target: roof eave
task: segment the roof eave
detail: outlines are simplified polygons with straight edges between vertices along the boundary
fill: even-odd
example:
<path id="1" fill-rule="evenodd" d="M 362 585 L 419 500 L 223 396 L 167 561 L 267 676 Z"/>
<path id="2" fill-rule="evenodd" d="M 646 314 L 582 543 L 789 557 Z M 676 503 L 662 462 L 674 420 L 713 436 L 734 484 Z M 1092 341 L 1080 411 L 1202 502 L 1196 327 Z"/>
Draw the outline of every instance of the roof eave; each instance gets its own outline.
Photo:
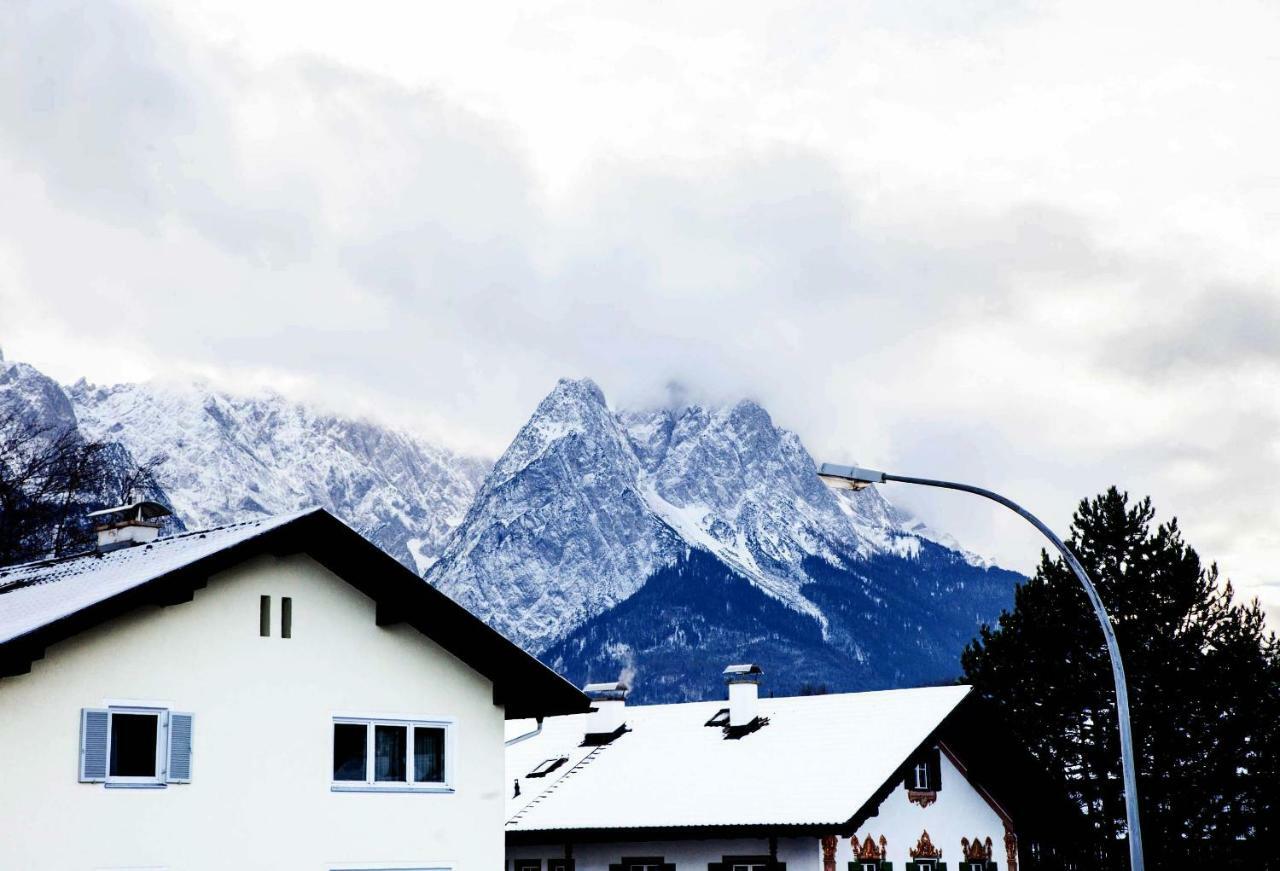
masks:
<path id="1" fill-rule="evenodd" d="M 167 606 L 191 601 L 210 576 L 260 554 L 306 553 L 375 601 L 379 626 L 408 623 L 494 683 L 494 703 L 502 706 L 507 719 L 586 712 L 590 701 L 578 689 L 460 605 L 430 585 L 327 511 L 314 509 L 251 538 L 240 541 L 16 637 L 0 642 L 0 678 L 27 673 L 48 647 L 113 618 L 145 605 Z"/>

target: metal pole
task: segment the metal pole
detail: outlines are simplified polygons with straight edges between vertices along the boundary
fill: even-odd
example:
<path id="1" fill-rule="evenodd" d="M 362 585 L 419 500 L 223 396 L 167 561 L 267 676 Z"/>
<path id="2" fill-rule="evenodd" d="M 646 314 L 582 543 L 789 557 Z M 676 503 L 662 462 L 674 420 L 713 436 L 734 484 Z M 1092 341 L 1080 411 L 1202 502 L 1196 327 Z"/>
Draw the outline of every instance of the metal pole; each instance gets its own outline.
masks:
<path id="1" fill-rule="evenodd" d="M 1034 526 L 1053 543 L 1084 588 L 1102 628 L 1114 676 L 1121 750 L 1123 779 L 1131 871 L 1144 871 L 1133 744 L 1130 723 L 1127 685 L 1119 648 L 1111 621 L 1093 583 L 1079 562 L 1058 536 L 1036 517 L 1014 502 L 994 492 L 973 486 L 951 482 L 901 476 L 883 473 L 883 480 L 956 490 L 976 494 L 1001 504 L 1017 513 Z"/>

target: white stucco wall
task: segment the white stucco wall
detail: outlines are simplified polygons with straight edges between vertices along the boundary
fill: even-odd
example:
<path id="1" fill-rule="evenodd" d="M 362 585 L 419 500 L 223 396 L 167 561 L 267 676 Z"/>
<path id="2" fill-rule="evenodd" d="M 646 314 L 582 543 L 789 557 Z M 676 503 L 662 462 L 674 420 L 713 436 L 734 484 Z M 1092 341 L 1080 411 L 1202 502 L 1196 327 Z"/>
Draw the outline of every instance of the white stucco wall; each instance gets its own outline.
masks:
<path id="1" fill-rule="evenodd" d="M 0 679 L 0 870 L 65 871 L 124 868 L 204 869 L 452 869 L 467 871 L 497 868 L 503 857 L 503 713 L 492 703 L 492 683 L 408 626 L 377 627 L 373 602 L 305 556 L 261 557 L 214 578 L 190 603 L 135 612 L 55 646 L 24 676 Z M 337 715 L 455 718 L 456 793 L 331 793 L 332 717 Z M 153 703 L 195 714 L 192 783 L 153 790 L 114 789 L 77 782 L 80 708 L 105 706 L 107 700 Z M 259 637 L 259 595 L 272 595 L 273 637 Z M 293 598 L 293 638 L 279 638 L 279 598 Z"/>
<path id="2" fill-rule="evenodd" d="M 942 860 L 954 871 L 961 860 L 961 838 L 982 840 L 990 836 L 993 844 L 992 857 L 1002 870 L 1008 868 L 1004 839 L 1005 830 L 1001 817 L 943 753 L 941 760 L 942 778 L 936 801 L 925 808 L 909 801 L 907 791 L 899 786 L 883 801 L 876 816 L 871 817 L 856 834 L 860 841 L 870 834 L 877 844 L 881 835 L 887 838 L 887 859 L 900 871 L 911 859 L 908 851 L 915 846 L 926 829 L 934 845 L 942 851 Z M 837 852 L 837 868 L 843 871 L 852 859 L 851 839 L 842 839 Z"/>

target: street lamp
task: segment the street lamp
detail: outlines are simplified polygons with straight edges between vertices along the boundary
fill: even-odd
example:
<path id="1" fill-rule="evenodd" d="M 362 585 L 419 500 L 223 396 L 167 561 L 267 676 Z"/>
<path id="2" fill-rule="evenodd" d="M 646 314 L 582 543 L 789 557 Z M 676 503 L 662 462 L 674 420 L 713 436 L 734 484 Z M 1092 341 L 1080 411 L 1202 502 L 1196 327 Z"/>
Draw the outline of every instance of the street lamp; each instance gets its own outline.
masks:
<path id="1" fill-rule="evenodd" d="M 1016 503 L 996 493 L 970 485 L 944 481 L 900 476 L 863 468 L 824 463 L 818 470 L 819 477 L 831 487 L 858 491 L 877 483 L 898 482 L 969 492 L 997 502 L 1014 511 L 1028 521 L 1053 543 L 1084 588 L 1102 628 L 1112 668 L 1116 694 L 1131 871 L 1143 871 L 1144 866 L 1138 808 L 1135 766 L 1129 712 L 1127 686 L 1120 652 L 1112 624 L 1094 585 L 1079 562 L 1059 537 L 1037 518 Z"/>

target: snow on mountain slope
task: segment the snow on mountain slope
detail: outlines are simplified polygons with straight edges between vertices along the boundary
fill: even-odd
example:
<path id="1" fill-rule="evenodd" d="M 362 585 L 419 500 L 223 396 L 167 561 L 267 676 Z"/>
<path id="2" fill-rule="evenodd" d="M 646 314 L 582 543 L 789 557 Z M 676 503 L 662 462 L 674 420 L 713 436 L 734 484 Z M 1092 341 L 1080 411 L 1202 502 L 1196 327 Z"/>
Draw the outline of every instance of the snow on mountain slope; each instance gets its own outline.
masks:
<path id="1" fill-rule="evenodd" d="M 651 510 L 638 484 L 639 463 L 618 420 L 608 409 L 599 388 L 589 381 L 562 380 L 540 405 L 490 473 L 467 515 L 426 575 L 427 580 L 529 649 L 541 648 L 573 626 L 629 597 L 660 567 L 671 564 L 685 545 Z"/>
<path id="2" fill-rule="evenodd" d="M 706 551 L 767 596 L 812 619 L 825 636 L 829 616 L 805 591 L 813 581 L 815 559 L 837 570 L 851 561 L 881 555 L 910 558 L 920 550 L 919 525 L 872 489 L 840 496 L 829 490 L 816 478 L 814 463 L 796 435 L 776 427 L 765 410 L 750 400 L 722 409 L 687 408 L 613 413 L 593 382 L 562 380 L 541 404 L 494 469 L 465 518 L 425 578 L 531 650 L 545 650 L 579 626 L 635 594 L 653 575 L 686 559 L 691 548 Z"/>
<path id="3" fill-rule="evenodd" d="M 320 505 L 345 520 L 397 559 L 421 572 L 434 559 L 442 541 L 463 516 L 488 465 L 484 461 L 456 455 L 413 436 L 370 423 L 323 414 L 277 395 L 233 396 L 196 385 L 128 384 L 99 388 L 82 380 L 67 390 L 81 429 L 87 436 L 120 441 L 136 456 L 166 455 L 161 477 L 174 508 L 190 528 L 213 526 Z"/>

